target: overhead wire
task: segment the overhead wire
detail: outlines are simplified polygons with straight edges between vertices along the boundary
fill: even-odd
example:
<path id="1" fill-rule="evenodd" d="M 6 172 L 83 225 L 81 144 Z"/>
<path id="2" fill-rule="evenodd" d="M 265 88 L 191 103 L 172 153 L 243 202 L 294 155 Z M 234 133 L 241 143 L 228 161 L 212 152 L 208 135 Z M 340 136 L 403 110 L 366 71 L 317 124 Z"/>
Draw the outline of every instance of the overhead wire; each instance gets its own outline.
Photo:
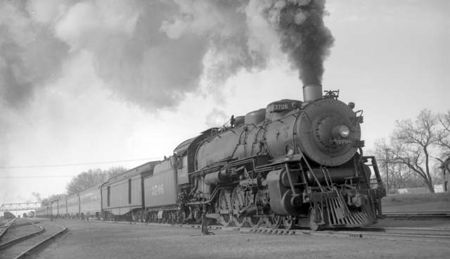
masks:
<path id="1" fill-rule="evenodd" d="M 0 170 L 23 169 L 30 169 L 47 168 L 70 167 L 82 166 L 89 165 L 112 164 L 131 162 L 144 161 L 153 161 L 158 159 L 154 157 L 152 158 L 139 158 L 135 159 L 117 160 L 108 161 L 88 162 L 69 163 L 61 164 L 49 164 L 35 165 L 13 166 L 0 166 Z M 53 175 L 0 175 L 0 179 L 20 179 L 41 178 L 69 178 L 73 177 L 77 175 L 76 173 L 69 175 L 65 174 Z"/>
<path id="2" fill-rule="evenodd" d="M 149 161 L 157 159 L 154 157 L 152 158 L 141 158 L 137 159 L 117 160 L 110 161 L 90 162 L 69 163 L 63 164 L 52 164 L 34 165 L 14 166 L 0 166 L 0 169 L 16 169 L 35 168 L 43 168 L 60 167 L 64 167 L 79 166 L 88 165 L 107 164 L 120 163 L 127 162 L 131 162 L 148 160 Z"/>

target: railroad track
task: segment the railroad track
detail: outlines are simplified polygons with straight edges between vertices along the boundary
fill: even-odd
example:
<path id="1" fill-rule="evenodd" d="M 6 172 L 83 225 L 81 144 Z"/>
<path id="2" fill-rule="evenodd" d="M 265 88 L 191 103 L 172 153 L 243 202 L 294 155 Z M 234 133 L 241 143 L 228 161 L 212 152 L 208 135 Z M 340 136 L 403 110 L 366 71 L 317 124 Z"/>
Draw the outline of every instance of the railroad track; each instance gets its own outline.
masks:
<path id="1" fill-rule="evenodd" d="M 450 217 L 450 211 L 425 211 L 421 212 L 384 212 L 383 215 L 387 218 L 408 219 L 420 218 L 427 219 L 441 218 L 445 218 L 449 219 Z"/>
<path id="2" fill-rule="evenodd" d="M 396 227 L 388 227 L 380 228 L 372 227 L 352 229 L 332 229 L 320 231 L 312 231 L 308 229 L 286 229 L 278 228 L 256 227 L 251 228 L 247 227 L 240 228 L 238 227 L 224 227 L 217 225 L 211 225 L 207 227 L 210 230 L 234 231 L 242 233 L 268 234 L 273 235 L 301 235 L 320 236 L 335 237 L 358 238 L 366 238 L 389 239 L 395 240 L 399 239 L 414 240 L 429 241 L 433 242 L 437 241 L 450 243 L 450 228 L 446 229 L 426 228 Z M 99 222 L 115 224 L 134 224 L 154 226 L 168 226 L 186 228 L 196 228 L 200 229 L 202 225 L 194 224 L 179 224 L 157 223 L 149 223 L 117 221 L 94 221 Z"/>
<path id="3" fill-rule="evenodd" d="M 407 240 L 415 240 L 435 242 L 443 242 L 450 243 L 450 229 L 413 228 L 369 228 L 350 230 L 330 230 L 316 231 L 297 229 L 291 230 L 263 228 L 244 228 L 239 230 L 242 233 L 257 233 L 279 235 L 303 235 L 320 236 L 335 237 L 360 238 L 366 238 L 387 239 L 396 240 L 400 239 Z"/>
<path id="4" fill-rule="evenodd" d="M 53 239 L 61 235 L 67 231 L 67 228 L 52 223 L 46 222 L 39 225 L 35 224 L 27 225 L 23 225 L 16 227 L 14 232 L 10 231 L 7 236 L 6 234 L 0 243 L 0 259 L 7 258 L 25 258 L 31 255 L 48 243 Z"/>
<path id="5" fill-rule="evenodd" d="M 347 235 L 351 237 L 368 238 L 376 238 L 397 240 L 398 239 L 417 240 L 435 242 L 437 241 L 442 242 L 450 243 L 450 229 L 421 228 L 401 227 L 387 227 L 381 229 L 369 228 L 361 230 L 347 231 L 343 231 L 339 234 Z"/>
<path id="6" fill-rule="evenodd" d="M 14 219 L 2 222 L 2 224 L 0 226 L 0 241 L 2 238 L 7 232 L 11 226 L 15 221 L 16 220 L 14 217 Z"/>

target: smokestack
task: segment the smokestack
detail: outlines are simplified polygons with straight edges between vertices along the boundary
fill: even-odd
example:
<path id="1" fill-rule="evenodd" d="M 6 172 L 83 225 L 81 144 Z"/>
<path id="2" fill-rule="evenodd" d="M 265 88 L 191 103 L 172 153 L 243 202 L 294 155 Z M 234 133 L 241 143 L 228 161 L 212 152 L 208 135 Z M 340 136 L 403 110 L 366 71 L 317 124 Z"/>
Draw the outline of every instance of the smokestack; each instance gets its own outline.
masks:
<path id="1" fill-rule="evenodd" d="M 291 62 L 299 71 L 299 75 L 303 85 L 303 94 L 305 102 L 310 102 L 318 99 L 322 97 L 322 87 L 321 85 L 324 68 L 323 64 L 326 57 L 328 56 L 330 47 L 334 44 L 334 39 L 330 31 L 325 25 L 323 18 L 325 14 L 325 0 L 273 0 L 271 5 L 266 12 L 267 17 L 269 21 L 276 25 L 277 32 L 280 38 L 281 48 L 283 52 L 287 53 Z"/>
<path id="2" fill-rule="evenodd" d="M 304 85 L 303 88 L 303 94 L 304 102 L 311 102 L 321 98 L 322 96 L 322 86 L 320 85 L 308 84 L 310 85 Z"/>

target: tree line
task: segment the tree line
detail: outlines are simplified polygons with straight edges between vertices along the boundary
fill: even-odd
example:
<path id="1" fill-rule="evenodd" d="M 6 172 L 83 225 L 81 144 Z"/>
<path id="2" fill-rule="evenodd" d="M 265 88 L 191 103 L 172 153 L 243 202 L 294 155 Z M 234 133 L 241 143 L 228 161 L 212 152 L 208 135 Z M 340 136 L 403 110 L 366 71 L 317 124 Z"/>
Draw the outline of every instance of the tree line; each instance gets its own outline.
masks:
<path id="1" fill-rule="evenodd" d="M 66 187 L 66 194 L 55 194 L 41 200 L 41 204 L 44 206 L 48 205 L 51 201 L 59 199 L 65 197 L 66 195 L 70 195 L 78 193 L 84 190 L 100 184 L 106 181 L 110 178 L 125 172 L 127 170 L 122 167 L 113 167 L 106 170 L 98 169 L 90 169 L 77 175 L 77 176 L 73 177 Z M 35 196 L 36 198 L 36 194 L 32 194 Z"/>
<path id="2" fill-rule="evenodd" d="M 450 110 L 445 113 L 434 113 L 426 109 L 421 111 L 414 120 L 410 119 L 396 121 L 395 128 L 388 141 L 383 138 L 375 143 L 375 156 L 378 158 L 380 166 L 383 171 L 388 190 L 392 190 L 400 188 L 426 186 L 430 192 L 435 193 L 434 183 L 442 183 L 445 192 L 447 191 L 448 171 L 445 165 L 446 160 L 450 159 Z"/>

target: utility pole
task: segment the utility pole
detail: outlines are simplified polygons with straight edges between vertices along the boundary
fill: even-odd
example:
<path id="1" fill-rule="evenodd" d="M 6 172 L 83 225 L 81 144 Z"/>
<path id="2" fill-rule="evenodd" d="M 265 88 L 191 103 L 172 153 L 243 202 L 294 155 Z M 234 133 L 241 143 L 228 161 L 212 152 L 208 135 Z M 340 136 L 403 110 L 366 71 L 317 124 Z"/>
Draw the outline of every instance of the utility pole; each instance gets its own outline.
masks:
<path id="1" fill-rule="evenodd" d="M 389 158 L 389 154 L 388 154 L 390 149 L 388 148 L 386 148 L 384 149 L 385 153 L 385 162 L 386 178 L 386 193 L 389 194 L 389 175 L 388 177 L 389 171 L 388 164 Z"/>
<path id="2" fill-rule="evenodd" d="M 443 184 L 443 192 L 448 192 L 448 176 L 450 173 L 450 157 L 448 157 L 445 161 L 438 159 L 441 163 L 441 166 L 439 167 L 442 171 Z"/>
<path id="3" fill-rule="evenodd" d="M 448 158 L 447 158 L 442 167 L 443 173 L 443 190 L 444 192 L 448 192 L 448 180 L 450 173 L 450 157 Z"/>

